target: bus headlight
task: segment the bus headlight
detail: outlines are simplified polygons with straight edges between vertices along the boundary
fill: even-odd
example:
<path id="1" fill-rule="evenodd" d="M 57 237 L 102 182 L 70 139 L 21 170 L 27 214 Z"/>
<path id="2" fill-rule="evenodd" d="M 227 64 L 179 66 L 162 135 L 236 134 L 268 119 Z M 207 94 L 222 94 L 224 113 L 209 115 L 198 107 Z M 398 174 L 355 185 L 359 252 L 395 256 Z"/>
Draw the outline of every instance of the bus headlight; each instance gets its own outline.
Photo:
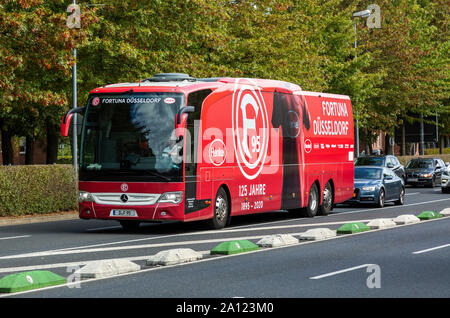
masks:
<path id="1" fill-rule="evenodd" d="M 158 201 L 158 202 L 163 203 L 172 203 L 177 204 L 181 202 L 183 198 L 183 192 L 181 191 L 177 192 L 167 192 L 162 194 Z"/>
<path id="2" fill-rule="evenodd" d="M 94 198 L 91 193 L 84 191 L 80 191 L 79 194 L 79 203 L 86 202 L 93 202 L 94 200 Z"/>

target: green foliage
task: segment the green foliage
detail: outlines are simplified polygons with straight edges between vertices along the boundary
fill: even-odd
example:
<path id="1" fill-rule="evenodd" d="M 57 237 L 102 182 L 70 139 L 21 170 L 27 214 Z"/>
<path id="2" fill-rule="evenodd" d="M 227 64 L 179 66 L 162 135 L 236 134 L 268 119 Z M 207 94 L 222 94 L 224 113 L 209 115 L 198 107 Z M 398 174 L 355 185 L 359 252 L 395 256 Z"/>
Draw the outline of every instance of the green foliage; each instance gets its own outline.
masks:
<path id="1" fill-rule="evenodd" d="M 0 166 L 0 188 L 2 192 L 0 200 L 0 216 L 11 216 L 46 213 L 70 210 L 76 210 L 78 206 L 77 199 L 77 182 L 75 172 L 73 166 L 69 165 L 53 165 L 37 166 Z"/>
<path id="2" fill-rule="evenodd" d="M 440 149 L 438 148 L 428 148 L 430 149 L 425 149 L 424 152 L 425 155 L 440 155 Z M 450 155 L 450 148 L 444 148 L 443 150 L 443 154 Z M 447 158 L 450 159 L 450 157 Z"/>
<path id="3" fill-rule="evenodd" d="M 433 158 L 437 157 L 442 159 L 445 162 L 450 162 L 450 154 L 448 153 L 446 154 L 428 154 L 421 156 L 398 156 L 398 158 L 401 164 L 405 166 L 411 159 L 420 157 L 421 158 Z"/>
<path id="4" fill-rule="evenodd" d="M 47 123 L 58 124 L 64 112 L 71 108 L 71 72 L 74 61 L 72 50 L 77 47 L 78 89 L 78 105 L 84 104 L 90 91 L 98 86 L 120 82 L 134 82 L 161 72 L 183 72 L 195 77 L 224 76 L 280 79 L 298 84 L 305 90 L 320 91 L 350 95 L 364 139 L 368 140 L 380 130 L 391 133 L 396 126 L 412 119 L 414 113 L 440 114 L 441 133 L 450 134 L 449 57 L 450 45 L 448 0 L 379 0 L 382 21 L 380 29 L 368 29 L 364 19 L 357 19 L 357 50 L 353 47 L 354 36 L 352 12 L 364 9 L 374 1 L 312 0 L 146 0 L 78 1 L 81 8 L 81 29 L 70 30 L 65 26 L 67 1 L 57 0 L 0 0 L 0 122 L 3 128 L 22 136 L 43 136 Z"/>

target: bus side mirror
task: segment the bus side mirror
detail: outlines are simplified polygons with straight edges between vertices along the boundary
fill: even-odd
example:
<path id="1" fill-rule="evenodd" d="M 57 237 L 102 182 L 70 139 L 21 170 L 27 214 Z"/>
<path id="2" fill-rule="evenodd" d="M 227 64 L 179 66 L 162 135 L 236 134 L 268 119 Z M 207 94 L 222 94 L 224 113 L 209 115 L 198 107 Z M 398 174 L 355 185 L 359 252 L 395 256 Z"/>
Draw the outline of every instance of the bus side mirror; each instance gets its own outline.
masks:
<path id="1" fill-rule="evenodd" d="M 176 115 L 175 126 L 175 133 L 177 138 L 183 136 L 184 134 L 184 129 L 186 126 L 187 119 L 188 117 L 188 113 L 191 113 L 195 111 L 195 107 L 193 106 L 185 106 L 187 107 L 180 108 Z"/>
<path id="2" fill-rule="evenodd" d="M 195 107 L 193 106 L 185 106 L 187 107 L 180 108 L 180 109 L 177 114 L 176 119 L 176 125 L 180 125 L 181 124 L 181 120 L 183 116 L 181 116 L 185 113 L 191 113 L 195 111 Z"/>
<path id="3" fill-rule="evenodd" d="M 81 116 L 79 116 L 80 113 L 84 113 L 85 109 L 85 107 L 76 107 L 78 108 L 73 108 L 68 111 L 63 118 L 61 124 L 61 131 L 60 129 L 61 136 L 66 137 L 69 135 L 69 128 L 72 126 L 70 125 L 74 115 L 77 116 L 77 132 L 79 131 L 78 127 L 80 127 L 81 121 Z"/>

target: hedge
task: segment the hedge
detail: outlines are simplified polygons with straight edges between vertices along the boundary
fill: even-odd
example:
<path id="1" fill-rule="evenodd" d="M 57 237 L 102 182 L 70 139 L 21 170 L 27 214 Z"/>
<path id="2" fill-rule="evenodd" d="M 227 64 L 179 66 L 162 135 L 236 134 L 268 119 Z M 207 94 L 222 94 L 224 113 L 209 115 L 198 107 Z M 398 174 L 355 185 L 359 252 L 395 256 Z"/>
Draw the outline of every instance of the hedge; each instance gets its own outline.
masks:
<path id="1" fill-rule="evenodd" d="M 438 154 L 436 155 L 432 155 L 414 156 L 398 156 L 398 158 L 401 164 L 406 165 L 411 159 L 416 158 L 440 158 L 445 162 L 450 162 L 450 154 Z"/>
<path id="2" fill-rule="evenodd" d="M 54 212 L 75 210 L 78 208 L 77 197 L 77 180 L 75 171 L 72 165 L 26 165 L 24 166 L 0 166 L 0 217 L 50 213 Z"/>

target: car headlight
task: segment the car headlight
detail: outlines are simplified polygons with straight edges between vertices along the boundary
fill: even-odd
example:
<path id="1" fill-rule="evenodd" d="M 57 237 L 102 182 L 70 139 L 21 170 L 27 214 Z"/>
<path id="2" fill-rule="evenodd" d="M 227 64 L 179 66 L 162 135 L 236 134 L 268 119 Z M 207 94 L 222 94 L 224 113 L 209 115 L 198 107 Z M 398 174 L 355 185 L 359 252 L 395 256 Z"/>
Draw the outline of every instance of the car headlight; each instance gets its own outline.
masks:
<path id="1" fill-rule="evenodd" d="M 429 174 L 421 174 L 421 176 L 426 178 L 430 178 L 432 175 L 428 173 Z"/>
<path id="2" fill-rule="evenodd" d="M 442 184 L 443 184 L 447 183 L 448 179 L 442 179 Z"/>
<path id="3" fill-rule="evenodd" d="M 84 191 L 79 191 L 79 201 L 80 203 L 85 202 L 93 202 L 94 200 L 94 198 L 92 194 L 88 192 Z"/>
<path id="4" fill-rule="evenodd" d="M 163 203 L 172 203 L 177 204 L 181 202 L 183 198 L 183 192 L 181 191 L 177 192 L 167 192 L 162 194 L 158 201 L 158 202 Z"/>
<path id="5" fill-rule="evenodd" d="M 377 187 L 373 186 L 366 186 L 361 188 L 363 189 L 361 190 L 368 191 L 375 191 L 375 188 Z"/>

